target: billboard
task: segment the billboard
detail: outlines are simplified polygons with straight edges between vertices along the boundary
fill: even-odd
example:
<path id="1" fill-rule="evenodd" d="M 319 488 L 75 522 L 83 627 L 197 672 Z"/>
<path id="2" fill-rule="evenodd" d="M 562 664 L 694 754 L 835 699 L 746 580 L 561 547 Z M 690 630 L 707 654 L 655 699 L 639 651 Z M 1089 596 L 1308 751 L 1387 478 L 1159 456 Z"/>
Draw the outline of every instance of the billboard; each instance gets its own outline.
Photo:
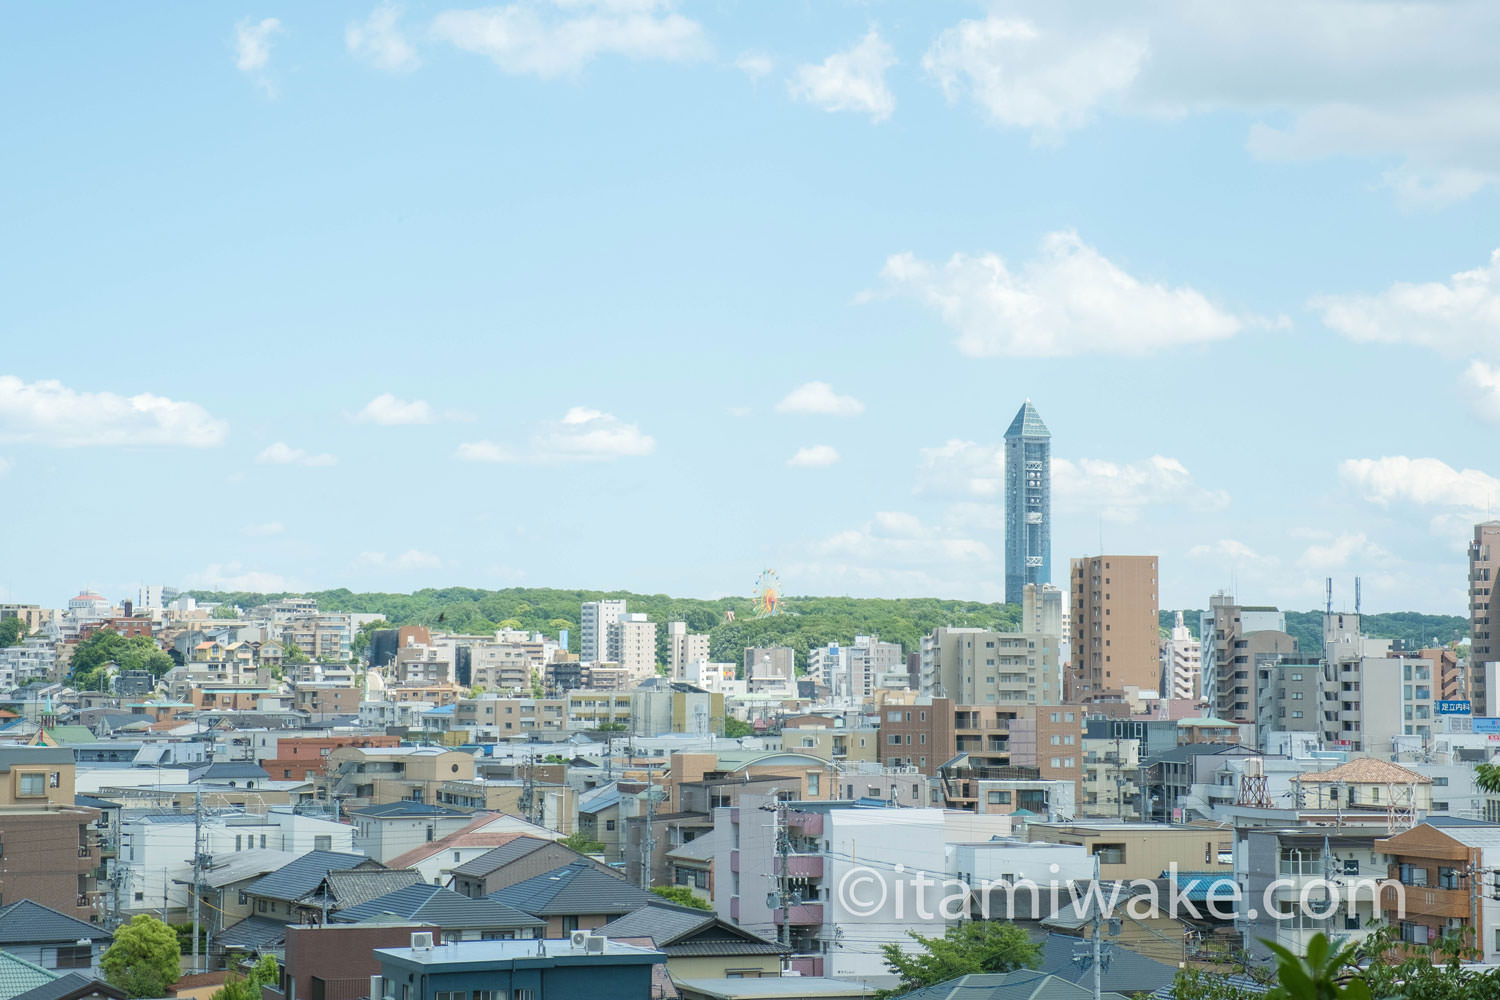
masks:
<path id="1" fill-rule="evenodd" d="M 1472 721 L 1472 732 L 1478 734 L 1495 734 L 1500 735 L 1500 718 L 1494 717 L 1475 717 Z"/>
<path id="2" fill-rule="evenodd" d="M 1467 700 L 1440 700 L 1436 702 L 1437 715 L 1466 715 L 1471 713 L 1471 702 Z"/>

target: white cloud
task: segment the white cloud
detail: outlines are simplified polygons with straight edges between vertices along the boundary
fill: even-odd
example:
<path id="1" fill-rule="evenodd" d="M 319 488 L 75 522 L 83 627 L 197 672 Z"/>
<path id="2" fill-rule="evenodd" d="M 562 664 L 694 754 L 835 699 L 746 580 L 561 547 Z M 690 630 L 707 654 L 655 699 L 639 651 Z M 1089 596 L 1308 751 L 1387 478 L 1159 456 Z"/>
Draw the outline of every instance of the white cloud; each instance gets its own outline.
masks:
<path id="1" fill-rule="evenodd" d="M 993 553 L 984 542 L 958 534 L 942 527 L 927 525 L 916 516 L 903 512 L 877 512 L 870 521 L 856 528 L 836 533 L 812 544 L 812 551 L 819 556 L 857 560 L 869 564 L 905 567 L 951 563 L 984 563 L 993 559 Z"/>
<path id="2" fill-rule="evenodd" d="M 1473 360 L 1460 378 L 1460 388 L 1468 399 L 1474 412 L 1483 419 L 1495 423 L 1500 423 L 1500 366 L 1494 366 L 1478 360 Z"/>
<path id="3" fill-rule="evenodd" d="M 1452 275 L 1448 282 L 1398 282 L 1374 295 L 1325 295 L 1314 298 L 1309 305 L 1320 313 L 1326 326 L 1358 342 L 1403 343 L 1430 348 L 1450 357 L 1473 353 L 1500 357 L 1500 250 L 1495 250 L 1486 265 Z"/>
<path id="4" fill-rule="evenodd" d="M 80 392 L 51 379 L 28 383 L 15 376 L 0 375 L 0 441 L 37 444 L 55 447 L 161 445 L 211 447 L 223 444 L 229 425 L 213 417 L 200 405 L 145 393 L 127 397 L 107 392 Z"/>
<path id="5" fill-rule="evenodd" d="M 1357 559 L 1360 564 L 1383 564 L 1392 561 L 1391 553 L 1372 542 L 1364 532 L 1345 532 L 1325 543 L 1317 543 L 1307 547 L 1298 560 L 1298 565 L 1306 570 L 1321 571 L 1342 569 Z"/>
<path id="6" fill-rule="evenodd" d="M 283 31 L 280 21 L 272 16 L 254 23 L 246 17 L 236 24 L 235 46 L 236 69 L 254 76 L 257 84 L 270 96 L 275 97 L 275 88 L 264 74 L 269 62 L 273 37 Z"/>
<path id="7" fill-rule="evenodd" d="M 422 400 L 403 400 L 389 393 L 383 393 L 371 399 L 355 417 L 356 421 L 388 426 L 416 424 L 429 424 L 435 422 L 436 416 L 428 403 Z"/>
<path id="8" fill-rule="evenodd" d="M 1046 235 L 1039 255 L 1014 272 L 998 254 L 955 255 L 944 264 L 928 263 L 907 252 L 888 257 L 881 274 L 887 293 L 912 295 L 939 313 L 944 322 L 958 333 L 957 347 L 969 356 L 1057 357 L 1084 354 L 1142 355 L 1163 349 L 1227 339 L 1249 325 L 1267 325 L 1267 320 L 1237 316 L 1220 308 L 1195 289 L 1142 280 L 1127 273 L 1069 230 Z M 868 292 L 859 297 L 864 302 L 876 296 Z"/>
<path id="9" fill-rule="evenodd" d="M 363 22 L 352 22 L 346 27 L 345 39 L 348 50 L 377 68 L 391 72 L 408 72 L 420 65 L 420 59 L 415 50 L 402 33 L 398 25 L 401 9 L 395 3 L 381 2 Z"/>
<path id="10" fill-rule="evenodd" d="M 1003 445 L 986 445 L 958 439 L 951 439 L 942 445 L 921 449 L 915 492 L 954 496 L 968 496 L 984 498 L 999 496 L 1004 488 L 1005 459 Z"/>
<path id="11" fill-rule="evenodd" d="M 530 74 L 545 78 L 574 74 L 602 55 L 620 55 L 641 60 L 684 61 L 705 57 L 712 49 L 700 24 L 674 11 L 669 0 L 557 0 L 551 2 L 529 1 L 469 10 L 451 9 L 438 14 L 431 27 L 433 36 L 462 50 L 489 57 L 502 71 L 513 74 Z"/>
<path id="12" fill-rule="evenodd" d="M 1270 557 L 1264 556 L 1245 543 L 1231 538 L 1223 538 L 1211 543 L 1201 543 L 1190 548 L 1187 553 L 1190 558 L 1251 564 L 1275 561 Z"/>
<path id="13" fill-rule="evenodd" d="M 992 15 L 983 20 L 965 20 L 939 34 L 923 58 L 923 69 L 938 82 L 951 102 L 968 93 L 996 124 L 1032 129 L 1039 138 L 1053 139 L 1064 130 L 1083 126 L 1093 109 L 1111 95 L 1123 90 L 1134 80 L 1149 51 L 1144 39 L 1124 33 L 1077 39 L 1058 32 L 1041 30 L 1030 21 Z"/>
<path id="14" fill-rule="evenodd" d="M 247 569 L 238 561 L 212 564 L 199 573 L 189 575 L 186 582 L 190 588 L 220 591 L 242 591 L 256 593 L 296 592 L 301 589 L 286 577 L 275 573 Z"/>
<path id="15" fill-rule="evenodd" d="M 1339 464 L 1339 477 L 1367 500 L 1382 506 L 1402 503 L 1415 505 L 1460 508 L 1477 513 L 1487 511 L 1500 502 L 1500 480 L 1476 469 L 1456 470 L 1439 459 L 1388 456 L 1375 459 L 1348 459 Z"/>
<path id="16" fill-rule="evenodd" d="M 946 90 L 970 94 L 998 125 L 1031 129 L 1044 138 L 1104 110 L 1155 118 L 1232 113 L 1246 119 L 1248 153 L 1264 159 L 1303 160 L 1356 156 L 1372 161 L 1374 178 L 1406 202 L 1443 202 L 1500 182 L 1500 144 L 1495 141 L 1495 111 L 1500 89 L 1493 73 L 1493 52 L 1500 35 L 1500 7 L 1483 2 L 1409 3 L 1398 0 L 1266 0 L 1256 3 L 1202 3 L 1195 0 L 1168 0 L 1148 5 L 1057 0 L 1033 7 L 1026 22 L 999 16 L 962 22 L 939 35 L 924 63 Z"/>
<path id="17" fill-rule="evenodd" d="M 268 522 L 247 524 L 241 530 L 242 534 L 253 537 L 267 537 L 282 534 L 284 530 L 284 524 L 278 520 Z"/>
<path id="18" fill-rule="evenodd" d="M 1220 510 L 1229 504 L 1227 492 L 1206 489 L 1198 485 L 1183 464 L 1175 459 L 1156 455 L 1146 460 L 1127 463 L 1085 458 L 1074 461 L 1054 458 L 1052 462 L 1052 493 L 1059 509 L 1096 512 L 1107 520 L 1126 522 L 1136 520 L 1146 508 L 1170 505 L 1196 510 Z"/>
<path id="19" fill-rule="evenodd" d="M 611 414 L 584 407 L 573 407 L 558 421 L 541 424 L 531 436 L 527 450 L 518 452 L 504 445 L 485 440 L 461 443 L 454 454 L 456 459 L 473 462 L 506 462 L 515 461 L 545 463 L 604 461 L 649 455 L 655 450 L 655 440 L 633 424 L 628 424 Z"/>
<path id="20" fill-rule="evenodd" d="M 853 397 L 836 393 L 830 383 L 813 380 L 794 389 L 774 406 L 777 413 L 844 416 L 857 416 L 864 411 L 864 403 Z"/>
<path id="21" fill-rule="evenodd" d="M 819 64 L 806 64 L 798 67 L 788 82 L 789 91 L 794 98 L 831 112 L 850 111 L 869 115 L 874 122 L 884 121 L 894 112 L 895 98 L 885 82 L 885 72 L 897 62 L 892 49 L 872 27 L 865 36 L 849 50 L 832 54 Z"/>
<path id="22" fill-rule="evenodd" d="M 337 463 L 337 457 L 328 453 L 310 453 L 302 449 L 294 448 L 283 442 L 277 441 L 268 446 L 257 455 L 256 462 L 262 464 L 295 465 L 307 467 L 316 467 L 331 466 Z"/>
<path id="23" fill-rule="evenodd" d="M 820 468 L 830 466 L 839 461 L 839 453 L 830 445 L 814 445 L 799 448 L 786 464 L 791 467 L 806 468 Z"/>
<path id="24" fill-rule="evenodd" d="M 394 555 L 388 555 L 384 552 L 372 551 L 362 552 L 356 557 L 354 565 L 358 568 L 386 568 L 404 571 L 441 568 L 443 564 L 441 559 L 435 555 L 418 549 L 410 549 L 405 552 Z"/>
<path id="25" fill-rule="evenodd" d="M 489 462 L 493 463 L 515 461 L 515 455 L 505 446 L 486 440 L 460 443 L 455 452 L 455 458 L 469 462 Z"/>
<path id="26" fill-rule="evenodd" d="M 758 52 L 748 51 L 739 55 L 734 62 L 734 66 L 754 81 L 771 73 L 774 68 L 774 62 L 768 55 Z"/>

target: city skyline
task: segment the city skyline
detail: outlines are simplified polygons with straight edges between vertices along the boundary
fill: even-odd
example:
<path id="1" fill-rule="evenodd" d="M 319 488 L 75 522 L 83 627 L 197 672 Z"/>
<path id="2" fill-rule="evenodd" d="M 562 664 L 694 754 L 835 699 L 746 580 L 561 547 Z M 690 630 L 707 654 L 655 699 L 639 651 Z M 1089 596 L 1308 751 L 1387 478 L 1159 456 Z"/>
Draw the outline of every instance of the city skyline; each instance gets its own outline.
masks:
<path id="1" fill-rule="evenodd" d="M 64 35 L 43 8 L 0 12 L 0 77 L 17 93 L 0 327 L 0 490 L 13 530 L 0 563 L 0 600 L 59 603 L 87 584 L 118 598 L 144 582 L 257 591 L 539 585 L 713 596 L 748 593 L 756 571 L 774 565 L 791 593 L 1004 599 L 1003 413 L 1030 396 L 1060 443 L 1051 463 L 1054 555 L 1060 560 L 1104 552 L 1160 556 L 1162 607 L 1202 608 L 1216 589 L 1287 608 L 1318 608 L 1330 574 L 1346 607 L 1361 576 L 1366 610 L 1467 611 L 1465 544 L 1500 496 L 1492 439 L 1500 409 L 1495 157 L 1484 130 L 1489 52 L 1500 14 L 1481 6 L 1273 5 L 1230 14 L 1087 12 L 1072 5 L 697 10 L 664 2 L 629 11 L 608 3 L 526 4 L 536 31 L 501 45 L 485 10 L 339 3 L 313 9 L 99 11 Z M 569 46 L 585 20 L 610 42 Z M 1263 70 L 1273 56 L 1284 71 L 1268 93 Z"/>

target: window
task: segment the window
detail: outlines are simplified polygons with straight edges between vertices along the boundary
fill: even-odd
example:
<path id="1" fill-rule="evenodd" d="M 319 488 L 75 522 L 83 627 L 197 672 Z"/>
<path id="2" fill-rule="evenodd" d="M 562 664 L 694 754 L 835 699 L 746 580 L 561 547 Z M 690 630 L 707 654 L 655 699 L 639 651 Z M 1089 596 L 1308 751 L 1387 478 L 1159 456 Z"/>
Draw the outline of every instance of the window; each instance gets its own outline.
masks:
<path id="1" fill-rule="evenodd" d="M 1126 860 L 1126 845 L 1122 843 L 1095 843 L 1092 848 L 1091 854 L 1099 859 L 1100 864 L 1110 864 L 1115 865 L 1124 864 Z"/>
<path id="2" fill-rule="evenodd" d="M 257 899 L 257 912 L 263 913 L 267 911 L 267 901 L 264 899 Z"/>
<path id="3" fill-rule="evenodd" d="M 260 837 L 260 842 L 259 844 L 260 848 L 265 849 L 267 846 L 267 835 L 263 834 Z"/>
<path id="4" fill-rule="evenodd" d="M 58 946 L 55 969 L 69 969 L 90 968 L 92 958 L 92 946 L 88 945 Z"/>
<path id="5" fill-rule="evenodd" d="M 531 989 L 518 989 L 513 992 L 514 1000 L 536 1000 L 536 991 Z"/>
<path id="6" fill-rule="evenodd" d="M 331 835 L 316 835 L 314 838 L 314 849 L 321 851 L 330 851 L 332 848 L 332 840 Z"/>
<path id="7" fill-rule="evenodd" d="M 241 835 L 236 835 L 235 840 L 235 851 L 241 851 L 243 848 L 242 841 L 243 839 Z"/>
<path id="8" fill-rule="evenodd" d="M 473 1000 L 506 1000 L 506 995 L 504 990 L 475 990 L 472 994 Z"/>
<path id="9" fill-rule="evenodd" d="M 18 795 L 22 796 L 33 797 L 45 796 L 45 777 L 41 772 L 36 773 L 24 774 L 19 775 L 19 790 Z"/>
<path id="10" fill-rule="evenodd" d="M 614 831 L 616 828 L 616 821 L 612 819 L 606 821 L 606 831 Z"/>
<path id="11" fill-rule="evenodd" d="M 1009 791 L 989 791 L 987 799 L 989 804 L 1002 805 L 1007 805 L 1011 804 L 1013 794 Z"/>
<path id="12" fill-rule="evenodd" d="M 468 1000 L 468 995 L 467 991 L 436 991 L 433 995 L 435 1000 Z"/>
<path id="13" fill-rule="evenodd" d="M 1439 867 L 1437 874 L 1437 887 L 1443 889 L 1457 889 L 1460 887 L 1458 870 L 1451 867 Z"/>

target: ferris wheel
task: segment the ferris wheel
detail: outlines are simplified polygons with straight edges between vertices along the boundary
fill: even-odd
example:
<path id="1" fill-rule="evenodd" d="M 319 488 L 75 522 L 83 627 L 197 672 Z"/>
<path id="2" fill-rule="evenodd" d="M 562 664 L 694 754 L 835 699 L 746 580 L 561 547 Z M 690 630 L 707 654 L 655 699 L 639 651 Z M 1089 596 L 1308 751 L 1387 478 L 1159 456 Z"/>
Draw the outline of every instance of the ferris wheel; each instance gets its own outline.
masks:
<path id="1" fill-rule="evenodd" d="M 763 569 L 756 579 L 752 595 L 754 617 L 761 618 L 781 613 L 782 596 L 779 578 L 774 569 Z"/>

